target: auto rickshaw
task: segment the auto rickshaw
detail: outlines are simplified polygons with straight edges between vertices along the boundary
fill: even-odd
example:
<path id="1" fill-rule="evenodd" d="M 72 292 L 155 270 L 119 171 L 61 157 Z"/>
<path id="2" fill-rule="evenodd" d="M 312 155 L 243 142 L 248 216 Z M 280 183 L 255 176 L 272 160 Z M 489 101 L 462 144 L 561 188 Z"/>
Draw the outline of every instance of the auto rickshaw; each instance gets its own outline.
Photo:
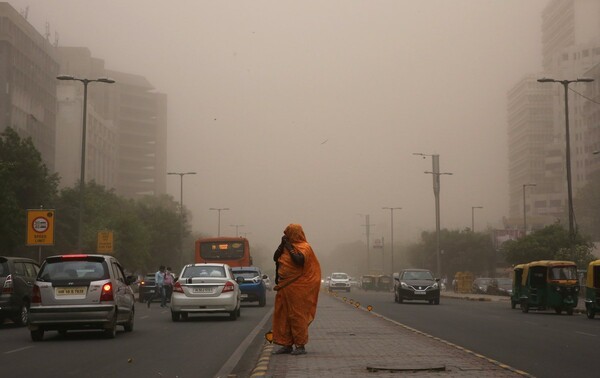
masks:
<path id="1" fill-rule="evenodd" d="M 361 278 L 361 286 L 363 290 L 375 290 L 376 288 L 376 277 L 373 275 L 363 275 Z"/>
<path id="2" fill-rule="evenodd" d="M 527 313 L 531 309 L 544 310 L 553 308 L 558 315 L 564 310 L 568 315 L 572 315 L 574 309 L 577 305 L 578 299 L 579 286 L 577 276 L 577 268 L 575 263 L 571 261 L 558 261 L 547 260 L 543 261 L 537 261 L 526 264 L 523 271 L 520 301 L 521 309 L 523 313 Z"/>
<path id="3" fill-rule="evenodd" d="M 585 294 L 586 294 L 585 300 L 586 314 L 589 319 L 593 319 L 596 313 L 600 311 L 600 260 L 596 260 L 589 263 L 587 273 Z"/>
<path id="4" fill-rule="evenodd" d="M 390 292 L 392 290 L 393 284 L 392 278 L 388 275 L 381 275 L 377 277 L 377 290 L 382 291 L 386 291 Z"/>
<path id="5" fill-rule="evenodd" d="M 517 304 L 520 303 L 520 300 L 522 288 L 522 282 L 523 272 L 526 264 L 521 264 L 514 266 L 513 271 L 512 285 L 511 304 L 511 309 L 515 309 Z"/>

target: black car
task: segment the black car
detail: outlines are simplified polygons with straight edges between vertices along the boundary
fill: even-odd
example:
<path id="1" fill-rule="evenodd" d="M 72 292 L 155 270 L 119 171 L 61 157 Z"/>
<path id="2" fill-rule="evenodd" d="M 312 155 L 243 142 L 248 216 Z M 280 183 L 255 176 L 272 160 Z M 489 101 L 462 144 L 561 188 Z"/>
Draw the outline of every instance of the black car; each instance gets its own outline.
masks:
<path id="1" fill-rule="evenodd" d="M 394 277 L 394 282 L 395 302 L 401 303 L 405 300 L 423 300 L 436 305 L 440 304 L 440 288 L 439 279 L 435 279 L 431 271 L 424 269 L 405 269 L 400 272 L 399 275 Z"/>
<path id="2" fill-rule="evenodd" d="M 39 269 L 38 264 L 33 260 L 27 258 L 15 257 L 4 257 L 0 256 L 0 324 L 3 324 L 5 318 L 9 318 L 15 323 L 22 326 L 26 324 L 28 320 L 30 306 L 33 286 Z"/>
<path id="3" fill-rule="evenodd" d="M 139 283 L 139 287 L 138 298 L 139 302 L 143 303 L 146 302 L 155 295 L 156 291 L 155 273 L 144 275 L 143 279 Z M 160 297 L 157 297 L 155 299 L 159 301 Z"/>

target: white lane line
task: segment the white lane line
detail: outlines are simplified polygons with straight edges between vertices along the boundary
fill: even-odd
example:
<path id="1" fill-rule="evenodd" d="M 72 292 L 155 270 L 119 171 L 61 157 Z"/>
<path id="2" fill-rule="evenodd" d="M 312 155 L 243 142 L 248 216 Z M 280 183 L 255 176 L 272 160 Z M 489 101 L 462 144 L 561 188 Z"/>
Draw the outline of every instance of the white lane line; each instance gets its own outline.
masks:
<path id="1" fill-rule="evenodd" d="M 575 331 L 575 333 L 588 336 L 596 337 L 597 335 L 589 333 L 577 331 Z"/>
<path id="2" fill-rule="evenodd" d="M 24 347 L 8 351 L 4 352 L 4 354 L 9 354 L 18 352 L 32 348 L 34 347 L 32 346 L 28 346 Z"/>
<path id="3" fill-rule="evenodd" d="M 218 372 L 214 377 L 225 377 L 229 376 L 229 374 L 235 367 L 247 349 L 261 329 L 271 316 L 273 312 L 274 308 L 271 308 L 266 314 L 260 322 L 248 335 Z"/>

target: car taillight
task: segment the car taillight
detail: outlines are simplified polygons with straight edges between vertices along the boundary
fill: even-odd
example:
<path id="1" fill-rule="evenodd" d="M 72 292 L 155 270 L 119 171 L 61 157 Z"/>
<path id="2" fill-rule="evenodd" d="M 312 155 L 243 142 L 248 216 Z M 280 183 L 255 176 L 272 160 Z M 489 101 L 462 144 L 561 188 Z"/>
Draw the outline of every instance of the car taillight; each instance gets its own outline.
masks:
<path id="1" fill-rule="evenodd" d="M 31 303 L 41 303 L 41 294 L 40 289 L 38 285 L 34 285 L 33 288 L 31 300 Z"/>
<path id="2" fill-rule="evenodd" d="M 177 292 L 182 293 L 184 292 L 182 287 L 180 283 L 178 282 L 176 282 L 173 287 L 173 292 Z"/>
<path id="3" fill-rule="evenodd" d="M 101 303 L 103 301 L 112 301 L 114 300 L 112 284 L 111 283 L 107 283 L 102 286 L 102 287 L 100 299 Z"/>
<path id="4" fill-rule="evenodd" d="M 234 282 L 228 281 L 225 285 L 222 291 L 223 293 L 227 292 L 234 291 L 235 287 L 233 283 Z"/>
<path id="5" fill-rule="evenodd" d="M 13 293 L 14 288 L 13 285 L 12 275 L 8 275 L 5 280 L 2 290 L 2 294 L 9 294 Z"/>

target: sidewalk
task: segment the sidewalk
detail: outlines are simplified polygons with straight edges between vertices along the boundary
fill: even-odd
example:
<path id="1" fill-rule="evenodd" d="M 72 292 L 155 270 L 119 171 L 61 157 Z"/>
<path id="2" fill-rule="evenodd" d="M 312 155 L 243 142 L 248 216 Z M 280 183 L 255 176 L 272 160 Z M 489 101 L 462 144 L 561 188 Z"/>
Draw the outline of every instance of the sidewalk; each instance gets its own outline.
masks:
<path id="1" fill-rule="evenodd" d="M 322 291 L 320 295 L 316 319 L 309 329 L 310 340 L 307 346 L 307 354 L 298 356 L 286 355 L 271 355 L 272 350 L 278 346 L 265 344 L 257 365 L 250 377 L 398 377 L 398 374 L 411 374 L 411 376 L 476 377 L 520 377 L 529 375 L 445 341 L 436 338 L 369 311 L 361 306 L 353 305 Z"/>

